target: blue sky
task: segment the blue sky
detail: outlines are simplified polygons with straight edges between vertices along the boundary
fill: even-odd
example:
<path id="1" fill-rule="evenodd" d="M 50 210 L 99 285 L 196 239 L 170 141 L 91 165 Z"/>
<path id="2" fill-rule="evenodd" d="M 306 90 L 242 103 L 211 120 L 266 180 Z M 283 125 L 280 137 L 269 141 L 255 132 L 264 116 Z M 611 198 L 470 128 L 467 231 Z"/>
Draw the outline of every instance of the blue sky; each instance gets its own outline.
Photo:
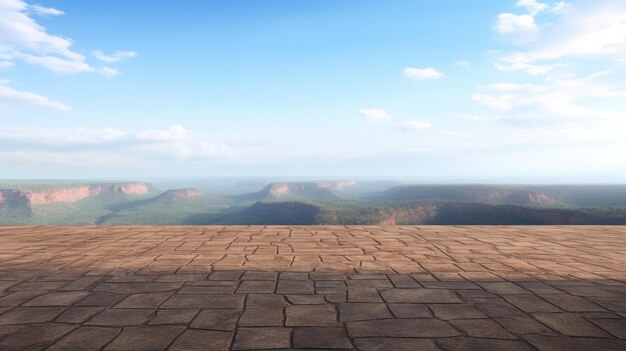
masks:
<path id="1" fill-rule="evenodd" d="M 626 57 L 626 3 L 616 0 L 538 1 L 263 1 L 149 2 L 108 1 L 104 2 L 0 0 L 0 178 L 108 178 L 113 177 L 245 175 L 360 177 L 406 177 L 431 181 L 565 182 L 622 182 L 626 180 Z"/>

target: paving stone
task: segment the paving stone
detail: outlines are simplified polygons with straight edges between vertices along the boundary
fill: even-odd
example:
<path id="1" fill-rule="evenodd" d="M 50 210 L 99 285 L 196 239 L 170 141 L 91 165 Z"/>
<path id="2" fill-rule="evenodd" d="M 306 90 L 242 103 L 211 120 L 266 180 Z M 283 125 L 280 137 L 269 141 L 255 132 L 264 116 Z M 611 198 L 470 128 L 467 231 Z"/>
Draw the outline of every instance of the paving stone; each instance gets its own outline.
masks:
<path id="1" fill-rule="evenodd" d="M 246 327 L 242 327 L 238 329 L 232 348 L 232 350 L 251 350 L 274 349 L 285 349 L 290 347 L 292 333 L 291 328 L 277 327 L 258 327 L 254 328 Z"/>
<path id="2" fill-rule="evenodd" d="M 562 312 L 561 309 L 547 302 L 539 297 L 532 295 L 503 295 L 504 299 L 513 305 L 525 312 Z"/>
<path id="3" fill-rule="evenodd" d="M 555 330 L 565 335 L 571 336 L 608 337 L 607 333 L 590 322 L 581 317 L 580 315 L 571 313 L 534 313 L 533 317 Z"/>
<path id="4" fill-rule="evenodd" d="M 314 294 L 314 288 L 313 283 L 309 281 L 287 280 L 279 280 L 276 289 L 276 294 Z"/>
<path id="5" fill-rule="evenodd" d="M 245 295 L 191 295 L 177 294 L 172 296 L 159 307 L 162 308 L 223 308 L 227 309 L 238 308 L 243 308 Z"/>
<path id="6" fill-rule="evenodd" d="M 565 294 L 552 294 L 548 295 L 541 295 L 542 298 L 557 306 L 565 311 L 570 312 L 586 312 L 605 311 L 605 309 L 598 305 L 582 297 Z"/>
<path id="7" fill-rule="evenodd" d="M 105 307 L 70 307 L 55 319 L 56 322 L 63 323 L 82 323 L 86 321 L 102 311 Z"/>
<path id="8" fill-rule="evenodd" d="M 280 295 L 260 294 L 249 294 L 246 299 L 246 305 L 255 306 L 285 306 L 289 305 L 289 303 L 284 296 Z M 309 296 L 308 294 L 304 296 Z"/>
<path id="9" fill-rule="evenodd" d="M 114 326 L 118 327 L 125 326 L 134 326 L 141 325 L 148 321 L 148 319 L 152 317 L 154 312 L 152 309 L 108 309 L 99 313 L 86 322 L 85 325 L 102 326 Z"/>
<path id="10" fill-rule="evenodd" d="M 133 294 L 114 306 L 116 308 L 156 308 L 167 299 L 171 296 L 171 293 L 149 293 L 145 294 Z"/>
<path id="11" fill-rule="evenodd" d="M 127 297 L 129 295 L 122 294 L 118 294 L 106 292 L 92 292 L 83 299 L 76 303 L 76 305 L 81 306 L 112 306 L 118 303 Z"/>
<path id="12" fill-rule="evenodd" d="M 339 327 L 298 327 L 293 330 L 293 345 L 295 348 L 328 349 L 352 349 L 352 345 L 350 340 L 345 333 L 344 329 Z"/>
<path id="13" fill-rule="evenodd" d="M 182 324 L 186 325 L 190 323 L 193 318 L 198 314 L 199 310 L 193 309 L 166 309 L 164 310 L 158 310 L 155 317 L 149 321 L 149 325 L 167 325 Z"/>
<path id="14" fill-rule="evenodd" d="M 466 351 L 470 350 L 491 351 L 500 351 L 504 350 L 511 351 L 534 351 L 533 347 L 522 341 L 510 340 L 482 339 L 463 337 L 458 338 L 444 339 L 438 340 L 438 343 L 447 351 Z"/>
<path id="15" fill-rule="evenodd" d="M 230 294 L 234 292 L 237 286 L 228 285 L 212 286 L 197 286 L 189 285 L 182 288 L 176 293 L 181 294 L 197 294 L 201 295 L 208 294 L 215 294 L 217 295 Z"/>
<path id="16" fill-rule="evenodd" d="M 357 321 L 362 320 L 385 319 L 393 317 L 385 303 L 342 303 L 338 305 L 339 315 L 339 321 Z"/>
<path id="17" fill-rule="evenodd" d="M 48 293 L 37 297 L 23 304 L 23 306 L 68 306 L 81 299 L 87 295 L 87 292 L 71 291 L 69 292 L 58 292 Z"/>
<path id="18" fill-rule="evenodd" d="M 260 281 L 246 280 L 247 281 L 242 281 L 238 288 L 237 287 L 236 293 L 245 294 L 251 293 L 258 294 L 264 293 L 269 294 L 274 293 L 276 286 L 276 282 L 273 280 L 264 281 Z"/>
<path id="19" fill-rule="evenodd" d="M 436 318 L 444 320 L 462 319 L 466 319 L 487 318 L 487 316 L 474 306 L 469 304 L 429 304 L 428 306 L 433 312 Z"/>
<path id="20" fill-rule="evenodd" d="M 626 346 L 626 341 L 622 340 L 616 340 L 596 338 L 574 338 L 562 336 L 527 335 L 523 338 L 538 350 L 543 351 L 563 351 L 567 350 L 584 351 L 623 351 Z"/>
<path id="21" fill-rule="evenodd" d="M 251 280 L 255 281 L 266 280 L 272 281 L 277 280 L 278 276 L 278 272 L 256 271 L 246 271 L 241 278 L 241 280 Z"/>
<path id="22" fill-rule="evenodd" d="M 478 282 L 477 284 L 484 289 L 490 292 L 497 294 L 531 294 L 531 292 L 513 283 L 509 282 Z"/>
<path id="23" fill-rule="evenodd" d="M 356 338 L 354 343 L 360 351 L 386 351 L 390 350 L 399 351 L 439 351 L 443 350 L 437 346 L 433 340 L 410 338 L 399 338 L 395 339 L 391 338 L 362 338 L 364 339 Z"/>
<path id="24" fill-rule="evenodd" d="M 52 345 L 53 343 L 67 334 L 77 327 L 76 325 L 70 325 L 54 323 L 46 323 L 44 324 L 32 324 L 23 326 L 13 333 L 5 337 L 0 343 L 0 350 L 42 350 Z"/>
<path id="25" fill-rule="evenodd" d="M 463 332 L 463 334 L 471 337 L 503 339 L 517 339 L 517 338 L 501 327 L 499 324 L 492 320 L 486 319 L 468 319 L 464 320 L 451 320 L 450 323 L 457 329 Z"/>
<path id="26" fill-rule="evenodd" d="M 242 309 L 205 309 L 200 311 L 190 324 L 191 328 L 204 329 L 229 331 L 234 330 L 238 319 L 241 313 Z"/>
<path id="27" fill-rule="evenodd" d="M 241 316 L 238 325 L 243 326 L 284 326 L 284 307 L 266 306 L 248 306 Z"/>
<path id="28" fill-rule="evenodd" d="M 122 332 L 103 350 L 108 351 L 125 351 L 129 350 L 138 351 L 149 351 L 166 350 L 169 345 L 177 336 L 183 332 L 184 326 L 150 326 L 148 327 L 130 327 L 124 328 Z"/>
<path id="29" fill-rule="evenodd" d="M 288 306 L 286 309 L 286 326 L 333 326 L 338 324 L 337 319 L 337 313 L 334 306 L 330 305 L 298 305 L 294 306 Z"/>
<path id="30" fill-rule="evenodd" d="M 99 350 L 107 344 L 120 333 L 121 329 L 117 328 L 89 327 L 81 327 L 78 328 L 46 350 L 49 351 L 71 351 L 94 350 Z"/>
<path id="31" fill-rule="evenodd" d="M 530 317 L 525 316 L 523 317 L 514 317 L 508 318 L 504 317 L 500 318 L 495 318 L 494 320 L 507 330 L 515 335 L 532 334 L 548 332 L 550 331 L 549 328 Z"/>
<path id="32" fill-rule="evenodd" d="M 621 318 L 619 319 L 593 319 L 592 322 L 596 325 L 608 332 L 614 336 L 622 339 L 626 339 L 626 318 Z"/>
<path id="33" fill-rule="evenodd" d="M 442 321 L 434 319 L 388 319 L 384 320 L 346 322 L 347 329 L 349 334 L 354 337 L 447 337 L 460 335 L 459 333 L 448 324 Z"/>
<path id="34" fill-rule="evenodd" d="M 431 318 L 433 317 L 430 310 L 428 309 L 427 305 L 421 304 L 408 304 L 402 303 L 400 304 L 388 304 L 389 309 L 392 311 L 393 315 L 397 318 Z"/>
<path id="35" fill-rule="evenodd" d="M 105 292 L 121 294 L 127 294 L 148 293 L 170 291 L 176 291 L 181 287 L 181 283 L 151 283 L 101 283 L 96 285 L 92 290 L 98 292 Z"/>
<path id="36" fill-rule="evenodd" d="M 373 288 L 353 288 L 348 290 L 348 301 L 353 302 L 384 302 L 380 295 L 377 289 Z"/>
<path id="37" fill-rule="evenodd" d="M 233 332 L 198 330 L 188 329 L 183 332 L 176 340 L 168 350 L 169 351 L 229 351 L 233 335 Z"/>
<path id="38" fill-rule="evenodd" d="M 384 300 L 389 303 L 464 303 L 452 291 L 441 289 L 391 289 L 379 292 Z"/>
<path id="39" fill-rule="evenodd" d="M 326 302 L 324 296 L 314 295 L 286 295 L 287 300 L 292 304 L 297 305 L 304 305 L 321 304 L 325 304 Z"/>
<path id="40" fill-rule="evenodd" d="M 18 307 L 1 315 L 0 316 L 0 325 L 22 324 L 31 323 L 39 323 L 48 322 L 53 320 L 65 310 L 61 307 Z"/>

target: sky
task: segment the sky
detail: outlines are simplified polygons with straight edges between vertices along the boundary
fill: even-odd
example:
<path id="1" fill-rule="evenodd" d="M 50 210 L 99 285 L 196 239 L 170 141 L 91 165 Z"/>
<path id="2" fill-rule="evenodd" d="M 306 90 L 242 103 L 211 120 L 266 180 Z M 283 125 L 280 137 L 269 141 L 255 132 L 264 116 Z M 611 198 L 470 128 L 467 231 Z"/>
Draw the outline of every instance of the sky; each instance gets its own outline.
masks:
<path id="1" fill-rule="evenodd" d="M 519 0 L 483 1 L 430 0 L 413 1 L 327 0 L 305 1 L 278 0 L 168 1 L 42 1 L 0 0 L 0 178 L 119 178 L 227 176 L 398 177 L 434 182 L 626 182 L 626 0 L 579 0 L 561 1 Z"/>

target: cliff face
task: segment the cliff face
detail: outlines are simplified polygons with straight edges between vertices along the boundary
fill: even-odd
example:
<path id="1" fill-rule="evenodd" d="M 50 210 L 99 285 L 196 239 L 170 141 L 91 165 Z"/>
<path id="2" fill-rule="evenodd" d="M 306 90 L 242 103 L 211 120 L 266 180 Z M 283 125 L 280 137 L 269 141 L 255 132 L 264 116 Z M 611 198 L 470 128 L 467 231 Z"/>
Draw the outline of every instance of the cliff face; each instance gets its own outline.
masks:
<path id="1" fill-rule="evenodd" d="M 173 199 L 171 200 L 182 199 L 193 198 L 198 197 L 202 195 L 201 191 L 195 188 L 185 188 L 181 189 L 171 189 L 158 196 L 159 199 Z"/>
<path id="2" fill-rule="evenodd" d="M 0 189 L 0 202 L 26 202 L 32 205 L 39 204 L 60 203 L 75 202 L 92 196 L 117 194 L 140 195 L 148 192 L 148 186 L 144 183 L 113 183 L 109 184 L 99 184 L 58 187 L 42 190 L 22 190 Z"/>

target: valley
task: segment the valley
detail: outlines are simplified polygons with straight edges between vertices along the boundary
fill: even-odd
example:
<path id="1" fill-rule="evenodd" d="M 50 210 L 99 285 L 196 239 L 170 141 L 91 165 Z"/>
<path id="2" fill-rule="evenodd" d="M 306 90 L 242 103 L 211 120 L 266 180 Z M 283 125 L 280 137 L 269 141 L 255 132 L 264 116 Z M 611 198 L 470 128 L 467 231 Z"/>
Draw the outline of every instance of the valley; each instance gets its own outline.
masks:
<path id="1" fill-rule="evenodd" d="M 500 224 L 521 225 L 626 224 L 626 185 L 487 185 L 415 184 L 376 180 L 344 180 L 332 181 L 292 180 L 288 181 L 256 180 L 202 180 L 193 180 L 140 182 L 100 181 L 0 181 L 0 225 L 24 225 L 47 224 L 62 225 L 89 224 L 166 225 L 333 225 L 403 225 L 420 224 L 479 225 Z"/>

